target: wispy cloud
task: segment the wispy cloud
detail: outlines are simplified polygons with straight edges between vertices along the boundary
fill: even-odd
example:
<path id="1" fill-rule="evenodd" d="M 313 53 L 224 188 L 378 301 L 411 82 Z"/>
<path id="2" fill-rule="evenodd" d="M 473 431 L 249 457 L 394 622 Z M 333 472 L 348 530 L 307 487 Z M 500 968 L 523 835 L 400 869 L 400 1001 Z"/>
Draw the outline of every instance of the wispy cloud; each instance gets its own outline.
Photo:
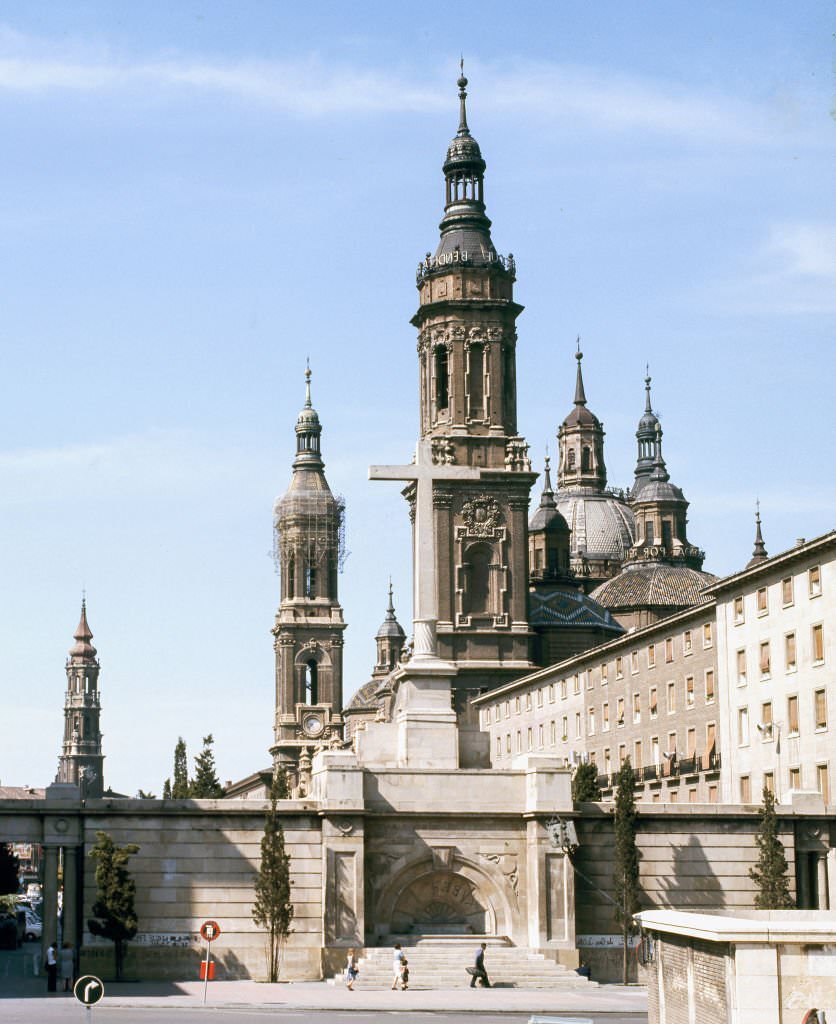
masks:
<path id="1" fill-rule="evenodd" d="M 836 223 L 785 222 L 771 226 L 767 235 L 751 254 L 747 264 L 734 278 L 734 283 L 718 282 L 712 290 L 726 312 L 753 314 L 828 314 L 836 312 Z"/>
<path id="2" fill-rule="evenodd" d="M 249 59 L 226 61 L 181 55 L 136 61 L 126 60 L 105 51 L 54 45 L 0 30 L 0 92 L 36 93 L 51 92 L 84 93 L 139 89 L 146 98 L 152 90 L 223 94 L 270 106 L 299 117 L 317 117 L 347 113 L 360 115 L 450 109 L 452 84 L 448 73 L 417 79 L 407 72 L 326 63 L 315 55 L 297 59 L 275 60 Z M 761 108 L 728 97 L 696 93 L 674 83 L 627 76 L 606 70 L 548 63 L 484 67 L 474 62 L 467 71 L 479 85 L 480 102 L 500 111 L 552 121 L 569 120 L 576 124 L 620 130 L 635 130 L 700 138 L 751 139 L 767 132 L 768 115 Z"/>
<path id="3" fill-rule="evenodd" d="M 123 498 L 127 496 L 168 495 L 206 487 L 250 486 L 270 471 L 270 464 L 260 465 L 252 452 L 229 445 L 223 446 L 185 430 L 161 431 L 125 436 L 99 442 L 0 452 L 0 504 L 71 500 L 82 490 L 86 498 Z"/>

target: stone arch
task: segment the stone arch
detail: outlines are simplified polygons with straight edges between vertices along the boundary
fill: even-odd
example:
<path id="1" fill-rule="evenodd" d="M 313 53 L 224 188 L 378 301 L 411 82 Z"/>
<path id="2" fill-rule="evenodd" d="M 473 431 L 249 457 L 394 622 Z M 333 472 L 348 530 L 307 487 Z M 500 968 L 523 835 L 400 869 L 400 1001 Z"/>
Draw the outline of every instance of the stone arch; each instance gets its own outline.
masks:
<path id="1" fill-rule="evenodd" d="M 511 908 L 500 878 L 493 878 L 494 872 L 490 867 L 483 867 L 456 855 L 447 865 L 432 857 L 425 857 L 404 867 L 385 885 L 377 902 L 374 918 L 381 923 L 387 922 L 391 933 L 435 934 L 464 933 L 491 935 L 511 935 L 513 925 Z"/>

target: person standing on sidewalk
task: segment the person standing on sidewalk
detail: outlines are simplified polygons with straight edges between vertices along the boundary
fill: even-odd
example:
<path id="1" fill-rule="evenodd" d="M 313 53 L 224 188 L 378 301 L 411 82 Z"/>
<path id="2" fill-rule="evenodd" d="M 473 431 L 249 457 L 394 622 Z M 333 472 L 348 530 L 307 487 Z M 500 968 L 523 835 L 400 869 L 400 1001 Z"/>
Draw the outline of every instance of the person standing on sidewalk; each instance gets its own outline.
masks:
<path id="1" fill-rule="evenodd" d="M 54 942 L 49 945 L 47 950 L 45 966 L 47 977 L 47 988 L 48 992 L 55 992 L 57 989 L 57 984 L 58 963 L 56 946 Z"/>
<path id="2" fill-rule="evenodd" d="M 396 990 L 402 983 L 402 969 L 404 958 L 404 954 L 399 943 L 396 943 L 393 952 L 393 975 L 392 990 Z"/>
<path id="3" fill-rule="evenodd" d="M 486 943 L 481 943 L 475 954 L 474 966 L 471 973 L 471 978 L 470 987 L 476 987 L 477 979 L 481 981 L 483 987 L 489 988 L 491 985 L 485 967 L 484 960 L 484 956 L 486 948 Z"/>
<path id="4" fill-rule="evenodd" d="M 63 991 L 67 992 L 71 991 L 74 973 L 74 954 L 71 942 L 64 942 L 60 954 L 59 967 L 60 965 L 60 976 L 63 982 Z"/>
<path id="5" fill-rule="evenodd" d="M 359 972 L 357 964 L 357 960 L 354 949 L 350 948 L 347 953 L 345 973 L 346 986 L 348 990 L 353 990 L 353 986 Z"/>

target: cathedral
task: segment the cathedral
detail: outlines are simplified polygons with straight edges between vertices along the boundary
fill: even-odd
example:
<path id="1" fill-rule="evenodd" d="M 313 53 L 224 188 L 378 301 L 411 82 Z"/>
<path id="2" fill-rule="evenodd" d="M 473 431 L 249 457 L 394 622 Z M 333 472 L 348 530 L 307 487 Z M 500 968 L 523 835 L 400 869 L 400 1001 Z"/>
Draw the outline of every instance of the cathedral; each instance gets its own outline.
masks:
<path id="1" fill-rule="evenodd" d="M 376 661 L 370 677 L 344 706 L 342 660 L 344 621 L 337 591 L 345 509 L 327 485 L 321 448 L 322 424 L 311 400 L 311 370 L 306 371 L 306 399 L 296 424 L 296 451 L 289 488 L 274 508 L 275 548 L 281 579 L 281 600 L 274 627 L 276 662 L 275 765 L 285 765 L 302 789 L 312 750 L 355 740 L 372 723 L 392 722 L 400 673 L 417 657 L 432 655 L 446 666 L 460 739 L 459 766 L 490 767 L 490 754 L 472 710 L 472 699 L 534 671 L 703 601 L 701 591 L 714 577 L 702 570 L 704 553 L 687 538 L 687 499 L 670 478 L 662 453 L 662 428 L 652 408 L 649 374 L 636 435 L 638 449 L 634 483 L 627 489 L 608 487 L 603 424 L 587 403 L 579 341 L 572 408 L 559 426 L 555 491 L 547 457 L 540 496 L 530 515 L 531 491 L 537 478 L 517 422 L 517 319 L 523 308 L 514 299 L 516 267 L 513 255 L 496 251 L 486 210 L 485 161 L 466 119 L 467 78 L 458 79 L 459 125 L 443 160 L 444 207 L 438 244 L 417 267 L 418 309 L 410 320 L 416 330 L 421 434 L 410 466 L 371 468 L 372 479 L 401 480 L 413 528 L 415 646 L 395 616 L 391 588 L 385 618 L 376 637 Z"/>

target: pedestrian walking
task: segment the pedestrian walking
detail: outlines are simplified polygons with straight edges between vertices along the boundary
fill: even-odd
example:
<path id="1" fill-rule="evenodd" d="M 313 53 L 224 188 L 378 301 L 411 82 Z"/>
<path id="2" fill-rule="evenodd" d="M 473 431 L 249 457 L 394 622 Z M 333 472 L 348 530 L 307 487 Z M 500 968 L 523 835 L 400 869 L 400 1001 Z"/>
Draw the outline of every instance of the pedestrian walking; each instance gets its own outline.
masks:
<path id="1" fill-rule="evenodd" d="M 59 963 L 60 978 L 63 980 L 63 991 L 67 992 L 71 991 L 74 973 L 74 954 L 72 944 L 68 941 L 63 943 L 60 954 Z"/>
<path id="2" fill-rule="evenodd" d="M 486 971 L 484 960 L 484 956 L 486 948 L 486 943 L 481 943 L 475 954 L 474 966 L 467 971 L 471 976 L 470 987 L 476 987 L 477 980 L 481 981 L 482 987 L 489 988 L 491 984 Z"/>
<path id="3" fill-rule="evenodd" d="M 47 977 L 47 988 L 48 992 L 55 992 L 57 989 L 57 977 L 58 967 L 57 950 L 54 942 L 49 945 L 47 950 L 45 966 Z"/>
<path id="4" fill-rule="evenodd" d="M 352 947 L 347 951 L 347 958 L 346 962 L 345 975 L 346 986 L 348 990 L 353 990 L 354 983 L 359 973 L 355 951 Z"/>
<path id="5" fill-rule="evenodd" d="M 401 989 L 404 990 L 408 989 L 409 975 L 408 960 L 404 957 L 401 963 L 401 972 L 400 976 L 401 980 Z"/>
<path id="6" fill-rule="evenodd" d="M 405 957 L 400 944 L 396 942 L 393 952 L 393 975 L 392 990 L 396 990 L 402 983 L 402 967 Z"/>

